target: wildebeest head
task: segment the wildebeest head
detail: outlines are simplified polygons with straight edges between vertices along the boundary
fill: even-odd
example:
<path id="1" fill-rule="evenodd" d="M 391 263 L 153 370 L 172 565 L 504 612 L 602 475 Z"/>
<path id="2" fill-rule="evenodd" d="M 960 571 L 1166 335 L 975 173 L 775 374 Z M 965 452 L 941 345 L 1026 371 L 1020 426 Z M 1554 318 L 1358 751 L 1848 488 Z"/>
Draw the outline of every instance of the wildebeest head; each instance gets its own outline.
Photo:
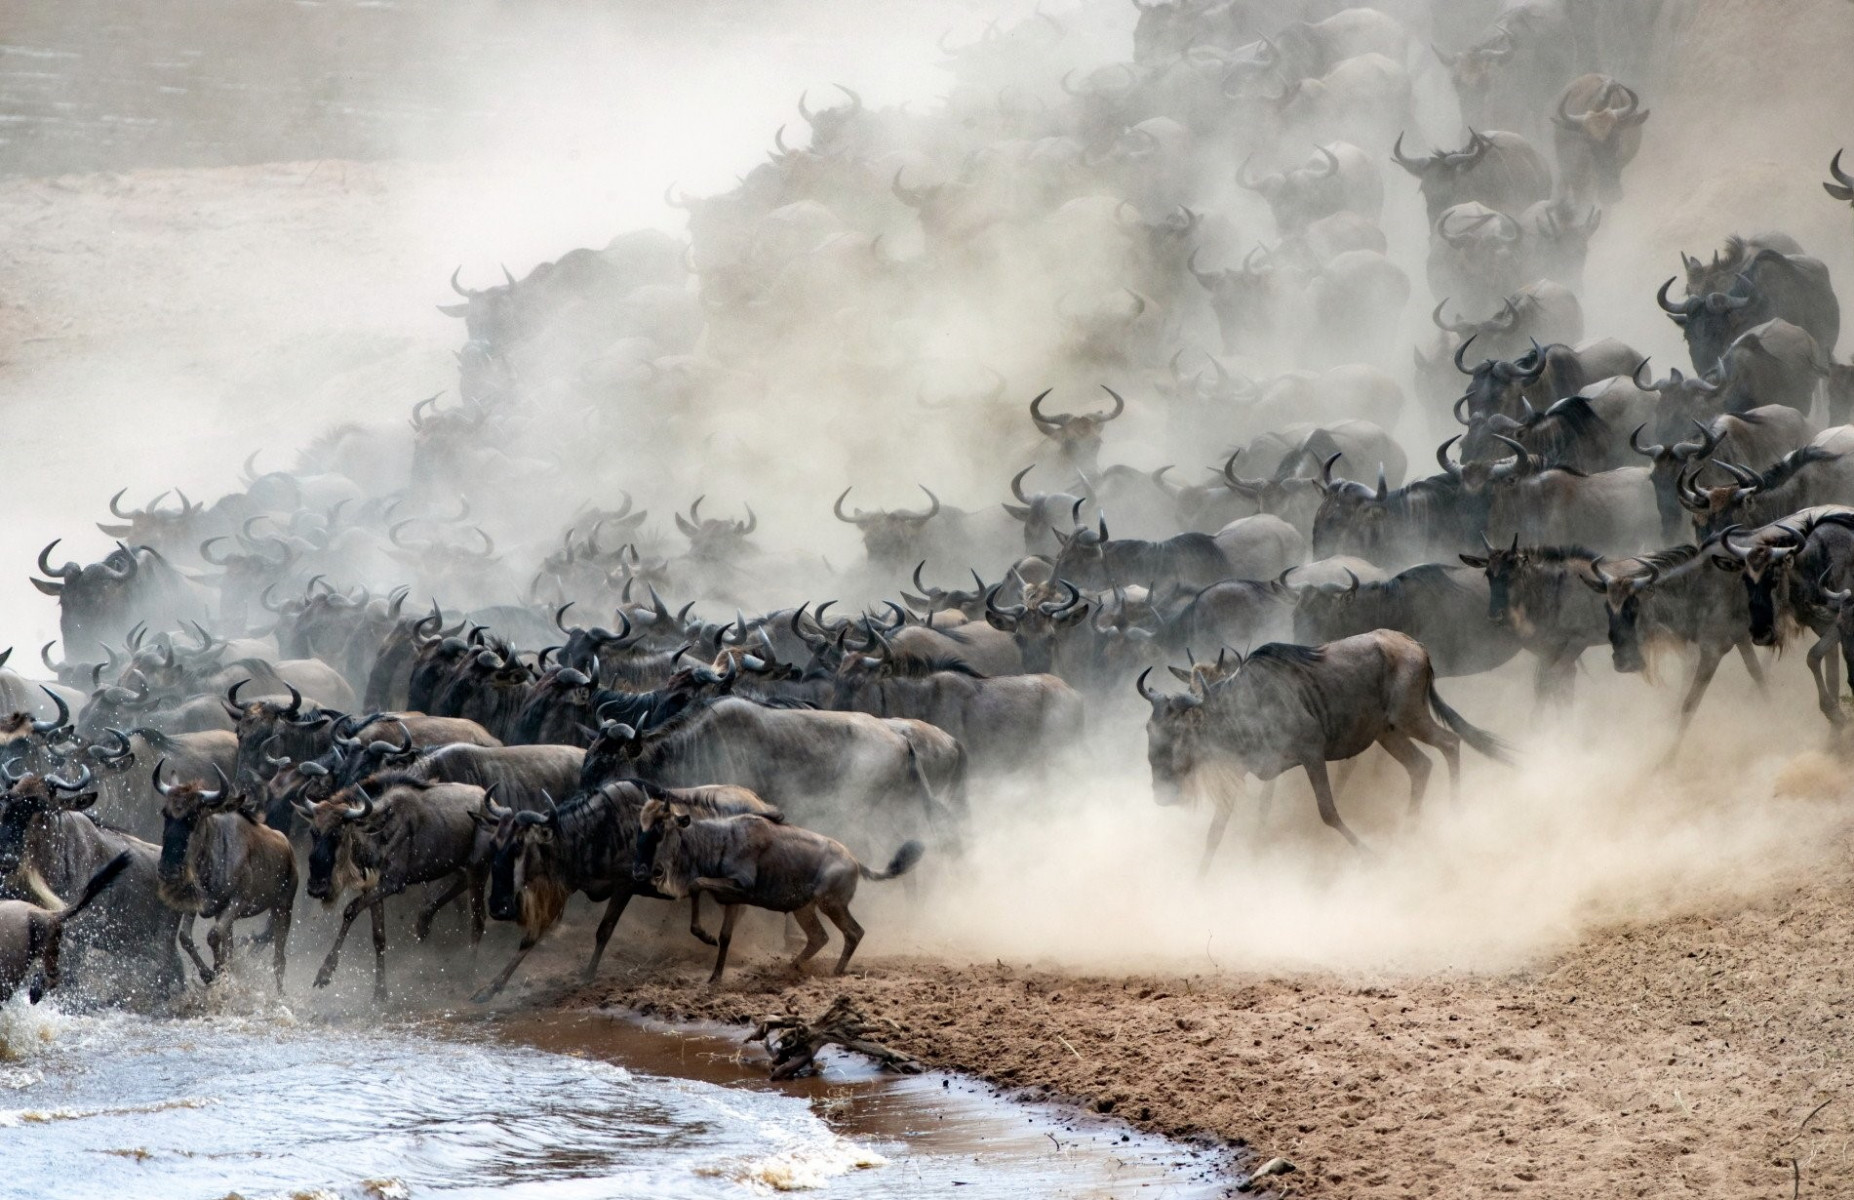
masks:
<path id="1" fill-rule="evenodd" d="M 1510 546 L 1503 548 L 1490 545 L 1483 534 L 1482 543 L 1486 553 L 1482 555 L 1460 554 L 1459 559 L 1465 565 L 1483 571 L 1489 583 L 1488 620 L 1498 623 L 1508 622 L 1513 582 L 1518 570 L 1525 564 L 1527 552 L 1520 549 L 1518 535 L 1515 534 Z"/>
<path id="2" fill-rule="evenodd" d="M 757 528 L 757 519 L 750 506 L 746 507 L 747 520 L 702 519 L 699 515 L 699 505 L 705 497 L 698 497 L 692 504 L 687 519 L 680 513 L 675 514 L 675 523 L 690 543 L 691 557 L 711 561 L 727 561 L 735 559 L 752 549 L 747 539 Z"/>
<path id="3" fill-rule="evenodd" d="M 69 709 L 61 696 L 42 687 L 56 707 L 56 716 L 48 720 L 40 720 L 25 712 L 15 712 L 0 718 L 0 768 L 7 768 L 16 773 L 23 771 L 43 772 L 60 766 L 62 762 L 53 746 L 70 720 Z"/>
<path id="4" fill-rule="evenodd" d="M 1006 502 L 1003 506 L 1007 513 L 1024 525 L 1026 551 L 1033 554 L 1054 552 L 1058 547 L 1051 530 L 1065 527 L 1071 529 L 1075 527 L 1074 513 L 1076 505 L 1083 502 L 1086 489 L 1085 481 L 1077 480 L 1071 492 L 1025 494 L 1022 482 L 1034 466 L 1019 471 L 1011 480 L 1011 490 L 1018 502 L 1017 506 Z"/>
<path id="5" fill-rule="evenodd" d="M 1166 807 L 1186 802 L 1184 786 L 1201 766 L 1205 765 L 1209 722 L 1205 707 L 1205 695 L 1196 689 L 1180 695 L 1166 695 L 1153 691 L 1147 685 L 1150 667 L 1137 678 L 1136 689 L 1152 708 L 1147 723 L 1147 754 L 1155 802 Z"/>
<path id="6" fill-rule="evenodd" d="M 1474 339 L 1470 337 L 1457 348 L 1454 359 L 1457 370 L 1470 378 L 1466 391 L 1454 404 L 1455 418 L 1466 426 L 1476 418 L 1498 413 L 1515 418 L 1524 411 L 1521 402 L 1524 392 L 1542 379 L 1550 364 L 1545 349 L 1534 343 L 1534 349 L 1514 360 L 1484 359 L 1472 369 L 1465 365 L 1465 357 Z"/>
<path id="7" fill-rule="evenodd" d="M 497 804 L 487 792 L 477 821 L 492 830 L 487 908 L 492 919 L 507 921 L 520 920 L 527 931 L 538 934 L 554 923 L 566 897 L 566 890 L 559 881 L 556 859 L 557 808 L 544 792 L 547 811 L 515 811 Z"/>
<path id="8" fill-rule="evenodd" d="M 156 496 L 141 509 L 125 511 L 119 504 L 128 489 L 124 488 L 110 498 L 109 510 L 119 523 L 98 523 L 97 528 L 107 536 L 123 540 L 129 544 L 172 548 L 189 543 L 189 536 L 206 506 L 190 502 L 182 491 L 174 490 L 179 504 L 178 509 L 169 510 L 160 508 L 161 501 L 169 494 L 165 491 Z"/>
<path id="9" fill-rule="evenodd" d="M 236 724 L 238 743 L 233 780 L 239 789 L 256 791 L 264 782 L 266 754 L 301 761 L 315 756 L 321 749 L 320 733 L 332 718 L 313 704 L 305 709 L 302 695 L 295 687 L 287 684 L 290 702 L 259 699 L 240 703 L 237 693 L 251 682 L 247 679 L 232 684 L 222 702 L 224 709 Z"/>
<path id="10" fill-rule="evenodd" d="M 1329 202 L 1331 183 L 1339 173 L 1340 163 L 1332 149 L 1326 146 L 1317 146 L 1313 155 L 1302 166 L 1286 171 L 1255 175 L 1249 171 L 1250 159 L 1245 159 L 1235 176 L 1238 186 L 1261 195 L 1269 205 L 1278 229 L 1285 235 L 1303 230 L 1309 222 L 1334 210 L 1334 205 Z"/>
<path id="11" fill-rule="evenodd" d="M 376 819 L 376 803 L 363 785 L 356 784 L 315 805 L 299 804 L 296 810 L 308 831 L 310 842 L 306 891 L 309 896 L 331 906 L 349 887 L 366 887 L 371 869 L 355 862 L 351 839 L 355 830 L 364 828 Z"/>
<path id="12" fill-rule="evenodd" d="M 439 311 L 446 315 L 465 319 L 468 340 L 491 346 L 505 348 L 519 340 L 524 331 L 521 327 L 521 311 L 517 296 L 518 282 L 504 266 L 505 283 L 482 289 L 469 289 L 460 284 L 461 265 L 450 278 L 451 289 L 464 300 L 462 304 L 438 305 Z"/>
<path id="13" fill-rule="evenodd" d="M 1055 443 L 1063 459 L 1087 471 L 1094 469 L 1102 444 L 1102 436 L 1107 424 L 1120 416 L 1125 410 L 1125 400 L 1111 388 L 1101 385 L 1114 402 L 1111 410 L 1082 414 L 1059 413 L 1052 416 L 1042 412 L 1040 406 L 1053 389 L 1047 389 L 1032 399 L 1029 409 L 1030 416 L 1038 431 Z"/>
<path id="14" fill-rule="evenodd" d="M 1453 204 L 1464 176 L 1478 166 L 1493 144 L 1480 132 L 1470 130 L 1468 143 L 1456 151 L 1438 150 L 1423 158 L 1409 158 L 1401 150 L 1402 134 L 1397 139 L 1393 148 L 1392 160 L 1417 179 L 1428 208 L 1427 220 L 1434 222 Z"/>
<path id="15" fill-rule="evenodd" d="M 842 504 L 852 489 L 846 487 L 834 503 L 833 512 L 838 520 L 859 527 L 869 563 L 885 570 L 898 570 L 919 557 L 926 524 L 941 513 L 941 504 L 932 491 L 921 485 L 930 502 L 930 508 L 921 511 L 893 510 L 866 512 L 859 508 L 846 515 Z"/>
<path id="16" fill-rule="evenodd" d="M 98 793 L 85 790 L 93 779 L 88 767 L 81 769 L 77 778 L 68 781 L 56 775 L 19 774 L 0 768 L 0 778 L 4 778 L 7 790 L 0 798 L 0 878 L 10 877 L 18 870 L 25 856 L 28 833 L 35 818 L 61 811 L 80 811 L 94 805 Z"/>
<path id="17" fill-rule="evenodd" d="M 1603 597 L 1606 609 L 1608 640 L 1612 648 L 1613 666 L 1620 673 L 1642 673 L 1647 667 L 1645 644 L 1652 631 L 1644 628 L 1643 607 L 1660 579 L 1661 565 L 1652 561 L 1643 561 L 1633 570 L 1612 575 L 1606 571 L 1600 556 L 1591 562 L 1586 585 Z"/>
<path id="18" fill-rule="evenodd" d="M 1750 616 L 1749 629 L 1754 643 L 1763 646 L 1776 645 L 1780 639 L 1777 605 L 1778 594 L 1785 586 L 1794 557 L 1802 542 L 1801 531 L 1786 530 L 1786 537 L 1759 536 L 1748 549 L 1739 547 L 1733 540 L 1737 530 L 1734 526 L 1723 531 L 1716 540 L 1716 546 L 1725 553 L 1713 553 L 1711 561 L 1715 567 L 1739 575 L 1746 592 Z"/>
<path id="19" fill-rule="evenodd" d="M 1667 443 L 1643 443 L 1642 436 L 1645 426 L 1638 426 L 1630 435 L 1630 448 L 1650 461 L 1650 478 L 1654 488 L 1657 508 L 1661 519 L 1663 535 L 1670 540 L 1678 537 L 1682 520 L 1681 482 L 1689 465 L 1709 459 L 1719 440 L 1706 425 L 1693 421 L 1698 440 Z"/>
<path id="20" fill-rule="evenodd" d="M 1080 590 L 1066 580 L 1058 580 L 1066 596 L 1046 597 L 1041 596 L 1027 597 L 1034 602 L 1003 607 L 997 604 L 997 596 L 1004 584 L 993 585 L 986 595 L 986 620 L 992 627 L 1011 634 L 1022 655 L 1025 673 L 1049 673 L 1053 668 L 1058 639 L 1088 616 L 1090 609 Z"/>
<path id="21" fill-rule="evenodd" d="M 118 544 L 102 561 L 85 566 L 69 561 L 54 569 L 48 557 L 61 538 L 44 547 L 37 559 L 38 569 L 49 579 L 32 578 L 33 585 L 41 592 L 59 599 L 61 633 L 67 653 L 88 656 L 103 652 L 103 642 L 117 639 L 135 622 L 138 584 L 147 560 L 159 557 L 150 547 Z"/>
<path id="22" fill-rule="evenodd" d="M 1657 303 L 1673 322 L 1683 330 L 1694 363 L 1712 363 L 1723 356 L 1732 339 L 1749 325 L 1757 298 L 1756 286 L 1749 276 L 1739 273 L 1728 290 L 1716 290 L 1690 295 L 1679 301 L 1670 300 L 1668 292 L 1677 277 L 1669 277 L 1656 292 Z"/>
<path id="23" fill-rule="evenodd" d="M 927 584 L 921 578 L 926 563 L 924 559 L 917 563 L 912 574 L 912 579 L 918 594 L 900 593 L 902 600 L 918 613 L 925 616 L 948 611 L 955 612 L 969 620 L 982 619 L 987 586 L 975 569 L 971 571 L 975 589 L 969 590 L 942 588 Z"/>
<path id="24" fill-rule="evenodd" d="M 1511 32 L 1501 25 L 1482 41 L 1459 52 L 1451 53 L 1432 47 L 1438 58 L 1447 69 L 1457 94 L 1466 112 L 1483 112 L 1486 99 L 1514 56 L 1515 51 Z"/>
<path id="25" fill-rule="evenodd" d="M 1593 96 L 1581 97 L 1574 108 L 1573 90 L 1566 88 L 1551 119 L 1558 133 L 1560 164 L 1567 158 L 1567 147 L 1574 144 L 1585 167 L 1594 175 L 1598 198 L 1607 204 L 1621 200 L 1620 172 L 1633 156 L 1639 143 L 1639 129 L 1651 112 L 1641 106 L 1639 96 L 1629 87 L 1611 79 Z"/>

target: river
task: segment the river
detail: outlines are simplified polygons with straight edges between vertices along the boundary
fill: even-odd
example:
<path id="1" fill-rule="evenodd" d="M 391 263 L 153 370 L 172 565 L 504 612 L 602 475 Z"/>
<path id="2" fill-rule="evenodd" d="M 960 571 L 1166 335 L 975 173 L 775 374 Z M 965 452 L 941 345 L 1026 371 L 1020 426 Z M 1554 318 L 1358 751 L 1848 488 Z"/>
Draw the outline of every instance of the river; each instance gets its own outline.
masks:
<path id="1" fill-rule="evenodd" d="M 1051 1106 L 1010 1104 L 975 1084 L 943 1074 L 882 1076 L 851 1055 L 832 1058 L 823 1077 L 777 1086 L 720 1031 L 688 1033 L 596 1013 L 460 1019 L 434 1015 L 381 1025 L 300 1020 L 286 1007 L 167 1020 L 113 1013 L 71 1014 L 14 1001 L 0 1017 L 0 1198 L 194 1200 L 212 1197 L 392 1200 L 432 1197 L 614 1198 L 727 1197 L 811 1189 L 832 1197 L 1194 1197 L 1220 1194 L 1212 1162 L 1185 1148 Z"/>

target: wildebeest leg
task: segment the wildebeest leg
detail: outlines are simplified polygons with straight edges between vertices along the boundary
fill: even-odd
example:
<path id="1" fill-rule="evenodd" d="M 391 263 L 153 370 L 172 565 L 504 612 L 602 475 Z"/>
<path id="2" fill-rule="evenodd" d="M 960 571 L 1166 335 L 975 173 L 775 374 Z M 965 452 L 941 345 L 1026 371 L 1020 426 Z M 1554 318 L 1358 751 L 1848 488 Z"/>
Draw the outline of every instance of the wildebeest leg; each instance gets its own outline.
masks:
<path id="1" fill-rule="evenodd" d="M 515 954 L 498 975 L 488 984 L 472 995 L 473 1003 L 485 1003 L 501 991 L 529 953 L 544 935 L 545 931 L 530 935 L 525 933 Z"/>
<path id="2" fill-rule="evenodd" d="M 286 903 L 273 910 L 268 928 L 272 936 L 274 974 L 279 995 L 283 995 L 288 942 L 292 919 L 291 906 Z"/>
<path id="3" fill-rule="evenodd" d="M 458 871 L 448 888 L 422 908 L 415 921 L 414 933 L 415 939 L 422 942 L 428 937 L 434 919 L 437 912 L 464 892 L 470 886 L 471 878 L 467 872 Z"/>
<path id="4" fill-rule="evenodd" d="M 845 973 L 848 963 L 864 934 L 864 930 L 851 914 L 846 903 L 830 900 L 819 902 L 819 907 L 841 932 L 845 944 L 832 974 L 840 976 Z"/>
<path id="5" fill-rule="evenodd" d="M 630 891 L 619 889 L 610 897 L 606 910 L 596 930 L 594 950 L 584 972 L 584 979 L 590 981 L 595 977 L 600 961 L 610 939 L 632 895 Z M 692 928 L 696 922 L 692 915 Z M 696 897 L 692 895 L 690 900 L 694 901 Z"/>
<path id="6" fill-rule="evenodd" d="M 1337 773 L 1337 777 L 1333 784 L 1333 791 L 1335 795 L 1344 793 L 1351 777 L 1357 768 L 1361 755 L 1356 755 L 1341 761 Z"/>
<path id="7" fill-rule="evenodd" d="M 1198 876 L 1201 880 L 1207 875 L 1213 858 L 1232 814 L 1234 805 L 1232 800 L 1225 796 L 1219 796 L 1213 800 L 1214 807 L 1213 819 L 1208 830 L 1205 847 L 1198 871 Z"/>
<path id="8" fill-rule="evenodd" d="M 1409 813 L 1414 816 L 1420 812 L 1432 766 L 1426 755 L 1404 734 L 1395 730 L 1388 730 L 1379 738 L 1379 744 L 1406 769 L 1410 777 Z"/>
<path id="9" fill-rule="evenodd" d="M 177 936 L 178 943 L 194 964 L 201 978 L 202 982 L 209 985 L 214 979 L 216 972 L 207 966 L 199 953 L 191 935 L 195 915 L 190 913 L 184 916 L 178 927 Z"/>
<path id="10" fill-rule="evenodd" d="M 1832 630 L 1816 642 L 1808 652 L 1806 658 L 1818 690 L 1818 708 L 1832 724 L 1841 724 L 1843 719 L 1839 697 L 1839 661 L 1837 638 Z"/>
<path id="11" fill-rule="evenodd" d="M 804 947 L 795 957 L 791 965 L 793 972 L 801 972 L 805 963 L 819 952 L 828 941 L 828 935 L 819 918 L 816 903 L 806 905 L 790 914 L 806 934 Z M 844 928 L 839 921 L 839 929 Z"/>
<path id="12" fill-rule="evenodd" d="M 1264 828 L 1271 808 L 1278 777 L 1262 781 L 1258 798 L 1256 824 L 1256 831 L 1259 835 Z"/>
<path id="13" fill-rule="evenodd" d="M 718 983 L 722 976 L 725 966 L 734 926 L 742 906 L 734 904 L 724 906 L 723 921 L 717 937 L 717 954 L 714 967 L 707 982 L 711 987 Z"/>
<path id="14" fill-rule="evenodd" d="M 1321 759 L 1312 759 L 1303 764 L 1314 792 L 1319 814 L 1324 823 L 1336 830 L 1355 848 L 1364 849 L 1363 844 L 1347 826 L 1339 816 L 1334 799 L 1325 761 Z"/>
<path id="15" fill-rule="evenodd" d="M 468 900 L 471 926 L 471 949 L 473 955 L 478 951 L 486 926 L 485 878 L 479 871 L 470 876 Z"/>
<path id="16" fill-rule="evenodd" d="M 354 898 L 346 907 L 336 939 L 317 974 L 312 986 L 319 988 L 327 986 L 338 964 L 340 951 L 352 925 L 363 909 L 372 903 L 373 893 L 362 893 Z"/>
<path id="17" fill-rule="evenodd" d="M 1748 637 L 1737 642 L 1737 647 L 1749 675 L 1761 694 L 1767 694 L 1765 675 L 1761 666 L 1756 657 L 1754 644 Z"/>
<path id="18" fill-rule="evenodd" d="M 385 963 L 386 937 L 383 906 L 385 897 L 381 895 L 376 898 L 371 906 L 371 929 L 375 954 L 375 978 L 374 997 L 376 1001 L 385 1001 L 387 994 Z"/>
<path id="19" fill-rule="evenodd" d="M 700 915 L 701 907 L 700 900 L 701 892 L 690 893 L 690 923 L 689 930 L 692 936 L 704 944 L 712 946 L 716 944 L 714 936 L 707 933 L 701 924 Z"/>
<path id="20" fill-rule="evenodd" d="M 213 954 L 215 974 L 223 971 L 231 956 L 233 937 L 233 926 L 237 916 L 237 907 L 229 904 L 217 918 L 207 935 L 208 944 Z"/>

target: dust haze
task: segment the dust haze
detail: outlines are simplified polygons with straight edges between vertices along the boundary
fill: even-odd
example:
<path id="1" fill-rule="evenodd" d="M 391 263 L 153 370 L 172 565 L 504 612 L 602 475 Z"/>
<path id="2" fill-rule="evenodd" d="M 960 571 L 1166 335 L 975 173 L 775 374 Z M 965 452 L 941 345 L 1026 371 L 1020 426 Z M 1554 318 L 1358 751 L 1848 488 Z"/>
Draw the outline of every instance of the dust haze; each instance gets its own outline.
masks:
<path id="1" fill-rule="evenodd" d="M 534 588 L 535 574 L 587 506 L 616 509 L 627 492 L 650 519 L 635 536 L 645 559 L 674 556 L 686 544 L 672 520 L 700 496 L 703 516 L 741 519 L 750 505 L 760 554 L 750 571 L 684 582 L 664 594 L 716 620 L 837 599 L 840 612 L 911 588 L 905 575 L 870 570 L 854 528 L 831 517 L 840 491 L 851 508 L 920 508 L 926 487 L 971 516 L 986 557 L 927 565 L 944 587 L 976 568 L 989 582 L 1023 553 L 1008 480 L 1031 464 L 1030 488 L 1065 488 L 1075 470 L 1054 458 L 1026 406 L 1088 413 L 1107 407 L 1106 384 L 1127 397 L 1127 416 L 1109 425 L 1099 459 L 1197 483 L 1260 430 L 1227 410 L 1192 411 L 1167 396 L 1174 351 L 1187 378 L 1209 378 L 1217 321 L 1189 274 L 1167 281 L 1132 278 L 1127 213 L 1162 223 L 1181 203 L 1200 215 L 1199 262 L 1229 268 L 1277 235 L 1267 205 L 1232 181 L 1249 150 L 1274 171 L 1300 164 L 1313 138 L 1193 140 L 1181 179 L 1127 164 L 1124 135 L 1087 149 L 1122 156 L 1099 184 L 1046 201 L 1026 196 L 1044 168 L 1012 113 L 1058 113 L 1065 84 L 1132 57 L 1130 4 L 329 5 L 287 56 L 256 44 L 278 30 L 183 23 L 240 73 L 284 96 L 317 94 L 315 131 L 248 132 L 267 103 L 256 86 L 184 110 L 176 125 L 224 126 L 226 142 L 54 159 L 28 142 L 0 146 L 0 219 L 10 230 L 0 311 L 0 396 L 11 419 L 12 515 L 0 536 L 14 665 L 58 634 L 54 606 L 24 581 L 40 545 L 83 563 L 102 558 L 106 499 L 141 506 L 164 488 L 209 501 L 257 470 L 341 471 L 364 493 L 351 512 L 401 499 L 400 513 L 441 524 L 460 502 L 496 545 L 495 562 L 458 574 L 376 555 L 328 564 L 337 585 L 413 586 L 408 612 L 437 600 L 449 610 L 604 598 Z M 1683 665 L 1658 685 L 1613 673 L 1606 647 L 1586 652 L 1568 708 L 1539 707 L 1530 659 L 1437 686 L 1470 719 L 1518 747 L 1518 767 L 1467 757 L 1459 805 L 1438 771 L 1420 819 L 1406 816 L 1404 774 L 1374 749 L 1359 760 L 1339 807 L 1373 849 L 1359 857 L 1320 824 L 1298 772 L 1259 814 L 1253 786 L 1207 875 L 1196 878 L 1209 806 L 1153 804 L 1143 741 L 1147 709 L 1130 685 L 1089 697 L 1086 740 L 1023 778 L 974 780 L 964 856 L 929 860 L 917 889 L 866 887 L 864 951 L 1187 972 L 1500 970 L 1573 942 L 1582 930 L 1754 895 L 1771 882 L 1845 850 L 1842 777 L 1798 650 L 1766 656 L 1766 694 L 1730 658 L 1671 763 Z M 1667 0 L 1649 59 L 1604 68 L 1640 91 L 1652 114 L 1623 198 L 1604 207 L 1580 291 L 1588 337 L 1615 336 L 1653 360 L 1657 372 L 1686 363 L 1680 336 L 1652 299 L 1682 253 L 1710 254 L 1729 234 L 1781 230 L 1854 279 L 1854 218 L 1820 189 L 1824 163 L 1853 134 L 1852 10 L 1830 0 L 1745 5 Z M 414 469 L 413 403 L 438 393 L 437 413 L 458 412 L 462 322 L 436 311 L 549 260 L 655 229 L 681 241 L 694 220 L 665 200 L 725 196 L 766 164 L 781 125 L 791 170 L 817 170 L 819 201 L 787 207 L 740 242 L 697 229 L 679 299 L 595 354 L 575 339 L 529 349 L 512 398 L 436 469 Z M 1410 350 L 1430 335 L 1425 219 L 1415 182 L 1389 162 L 1389 142 L 1360 141 L 1382 175 L 1387 255 L 1412 284 L 1371 365 L 1389 373 L 1408 400 L 1392 429 L 1417 476 L 1429 473 L 1450 397 L 1413 381 Z M 1429 42 L 1464 45 L 1497 10 L 1474 3 L 1472 27 L 1428 28 L 1423 4 L 1394 7 L 1411 26 L 1414 128 L 1420 150 L 1459 145 L 1463 131 Z M 997 225 L 950 205 L 945 220 L 974 222 L 963 253 L 898 193 L 964 188 L 1035 216 Z M 814 111 L 846 103 L 843 84 L 879 117 L 844 160 L 810 153 L 800 91 Z M 1302 350 L 1302 328 L 1225 363 L 1256 379 L 1355 358 Z M 405 91 L 341 92 L 342 58 L 415 49 Z M 19 42 L 78 43 L 58 4 L 34 6 Z M 1138 512 L 1106 514 L 1118 535 L 1162 537 Z M 1141 348 L 1129 359 L 1099 354 L 1090 339 L 1106 329 Z M 343 140 L 344 105 L 365 109 L 364 134 Z M 719 303 L 743 267 L 751 294 Z M 384 19 L 392 38 L 368 50 L 360 42 Z M 892 847 L 854 846 L 865 861 L 885 860 Z"/>

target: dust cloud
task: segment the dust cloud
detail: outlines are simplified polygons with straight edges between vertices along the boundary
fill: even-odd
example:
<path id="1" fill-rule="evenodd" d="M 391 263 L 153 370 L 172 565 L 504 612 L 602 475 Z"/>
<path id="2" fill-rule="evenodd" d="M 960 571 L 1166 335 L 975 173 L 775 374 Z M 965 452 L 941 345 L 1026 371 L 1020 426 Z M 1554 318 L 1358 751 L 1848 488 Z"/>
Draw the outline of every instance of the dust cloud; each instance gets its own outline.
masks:
<path id="1" fill-rule="evenodd" d="M 1145 169 L 1124 132 L 1076 152 L 1115 162 L 1108 184 L 1069 196 L 1014 112 L 1054 113 L 1065 87 L 1130 56 L 1134 9 L 1091 0 L 1064 8 L 967 4 L 399 5 L 419 60 L 406 93 L 371 92 L 366 154 L 345 151 L 334 118 L 318 153 L 132 158 L 54 177 L 0 168 L 0 222 L 11 226 L 0 354 L 14 472 L 0 558 L 15 566 L 0 612 L 22 648 L 56 636 L 55 613 L 22 580 L 33 554 L 54 536 L 81 562 L 108 549 L 90 525 L 119 486 L 134 506 L 168 486 L 208 500 L 236 485 L 247 453 L 274 471 L 334 425 L 355 424 L 335 469 L 372 462 L 366 501 L 407 493 L 411 511 L 448 512 L 460 497 L 502 551 L 497 569 L 467 579 L 401 575 L 377 558 L 337 579 L 461 607 L 518 603 L 578 509 L 632 493 L 652 514 L 638 544 L 650 556 L 681 547 L 669 516 L 704 495 L 704 516 L 756 514 L 762 558 L 750 575 L 679 594 L 712 618 L 834 598 L 849 605 L 890 597 L 906 580 L 864 572 L 855 531 L 830 517 L 843 486 L 858 507 L 916 506 L 921 483 L 972 515 L 987 561 L 932 563 L 934 577 L 999 576 L 1022 548 L 999 506 L 1022 466 L 1051 491 L 1070 480 L 1024 412 L 1045 387 L 1061 412 L 1103 408 L 1103 382 L 1128 395 L 1130 413 L 1107 434 L 1102 464 L 1177 465 L 1193 481 L 1251 435 L 1164 398 L 1171 349 L 1195 372 L 1219 346 L 1215 319 L 1165 279 L 1135 279 L 1126 205 L 1155 224 L 1186 203 L 1202 214 L 1201 259 L 1229 267 L 1274 233 L 1266 205 L 1231 182 L 1246 145 L 1194 142 L 1182 178 Z M 918 888 L 865 888 L 866 950 L 1163 969 L 1499 970 L 1573 941 L 1589 926 L 1731 901 L 1843 851 L 1845 791 L 1798 652 L 1773 660 L 1765 695 L 1729 660 L 1678 755 L 1667 763 L 1679 682 L 1615 676 L 1603 647 L 1587 652 L 1568 711 L 1535 706 L 1528 659 L 1438 687 L 1465 716 L 1517 744 L 1515 769 L 1467 756 L 1459 807 L 1438 769 L 1421 819 L 1404 818 L 1404 774 L 1372 751 L 1338 798 L 1373 853 L 1357 857 L 1317 821 L 1299 775 L 1285 780 L 1265 818 L 1245 798 L 1205 880 L 1195 878 L 1209 808 L 1153 806 L 1143 755 L 1144 707 L 1128 688 L 1090 699 L 1087 742 L 1024 780 L 975 780 L 965 857 L 928 863 Z M 1641 151 L 1591 245 L 1583 298 L 1588 337 L 1618 336 L 1665 370 L 1686 352 L 1652 297 L 1686 252 L 1707 255 L 1730 234 L 1783 229 L 1842 280 L 1854 278 L 1854 228 L 1817 185 L 1854 109 L 1845 3 L 1661 4 L 1652 58 L 1616 67 L 1653 109 Z M 520 363 L 523 392 L 473 444 L 420 477 L 405 414 L 426 395 L 455 410 L 462 323 L 434 312 L 453 268 L 475 289 L 637 228 L 681 235 L 694 225 L 693 269 L 662 319 L 700 329 L 672 356 L 630 342 L 598 355 L 573 342 Z M 1412 390 L 1409 347 L 1429 330 L 1423 210 L 1413 182 L 1366 143 L 1383 176 L 1389 256 L 1414 286 L 1377 365 L 1411 394 L 1393 431 L 1421 475 L 1449 426 L 1445 398 Z M 816 171 L 815 193 L 737 245 L 664 201 L 750 190 L 783 123 L 790 171 Z M 793 101 L 843 106 L 842 84 L 879 118 L 845 160 L 811 153 Z M 1411 58 L 1422 147 L 1457 144 L 1458 119 L 1434 59 Z M 983 45 L 990 29 L 1015 48 L 954 78 L 933 45 Z M 1261 378 L 1299 363 L 1290 329 L 1237 366 Z M 331 37 L 294 86 L 334 86 L 346 49 Z M 1097 351 L 1102 330 L 1142 347 L 1136 368 Z M 1295 165 L 1310 138 L 1263 146 L 1272 169 Z M 739 303 L 714 301 L 744 266 L 760 273 Z M 1035 219 L 988 223 L 986 205 L 1015 205 Z M 221 39 L 210 53 L 263 60 L 255 47 Z M 1433 27 L 1420 36 L 1459 46 L 1471 30 Z"/>

